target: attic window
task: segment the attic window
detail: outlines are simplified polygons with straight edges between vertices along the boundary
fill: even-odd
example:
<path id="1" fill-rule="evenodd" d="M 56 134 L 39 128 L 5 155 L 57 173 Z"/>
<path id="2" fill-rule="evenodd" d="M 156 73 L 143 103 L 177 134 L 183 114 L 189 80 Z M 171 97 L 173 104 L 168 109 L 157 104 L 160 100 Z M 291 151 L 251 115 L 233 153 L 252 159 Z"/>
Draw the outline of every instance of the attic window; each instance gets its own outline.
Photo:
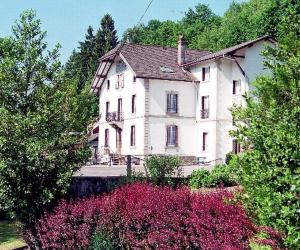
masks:
<path id="1" fill-rule="evenodd" d="M 121 60 L 119 61 L 117 61 L 116 64 L 116 73 L 120 73 L 126 70 L 127 69 L 127 65 Z"/>
<path id="2" fill-rule="evenodd" d="M 174 73 L 176 72 L 172 69 L 167 67 L 160 67 L 160 70 L 164 73 Z"/>

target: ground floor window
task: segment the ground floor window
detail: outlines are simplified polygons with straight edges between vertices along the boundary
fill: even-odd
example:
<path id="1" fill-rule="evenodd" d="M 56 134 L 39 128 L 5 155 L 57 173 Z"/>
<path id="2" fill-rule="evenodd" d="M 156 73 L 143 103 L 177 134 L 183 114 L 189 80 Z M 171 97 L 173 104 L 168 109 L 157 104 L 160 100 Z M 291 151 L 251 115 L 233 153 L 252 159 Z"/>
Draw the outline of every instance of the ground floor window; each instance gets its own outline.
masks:
<path id="1" fill-rule="evenodd" d="M 131 126 L 130 141 L 130 146 L 135 146 L 136 142 L 136 140 L 135 137 L 136 139 L 135 132 L 135 126 Z"/>
<path id="2" fill-rule="evenodd" d="M 178 146 L 178 127 L 175 125 L 169 125 L 171 126 L 167 126 L 167 140 L 166 145 L 169 146 L 174 147 Z"/>
<path id="3" fill-rule="evenodd" d="M 241 146 L 239 142 L 235 139 L 233 141 L 233 145 L 232 152 L 236 154 L 240 153 L 241 151 Z"/>
<path id="4" fill-rule="evenodd" d="M 104 145 L 105 147 L 109 146 L 109 129 L 105 129 L 105 138 Z"/>
<path id="5" fill-rule="evenodd" d="M 202 151 L 207 151 L 208 145 L 207 146 L 208 138 L 208 133 L 207 132 L 203 132 L 202 137 Z"/>

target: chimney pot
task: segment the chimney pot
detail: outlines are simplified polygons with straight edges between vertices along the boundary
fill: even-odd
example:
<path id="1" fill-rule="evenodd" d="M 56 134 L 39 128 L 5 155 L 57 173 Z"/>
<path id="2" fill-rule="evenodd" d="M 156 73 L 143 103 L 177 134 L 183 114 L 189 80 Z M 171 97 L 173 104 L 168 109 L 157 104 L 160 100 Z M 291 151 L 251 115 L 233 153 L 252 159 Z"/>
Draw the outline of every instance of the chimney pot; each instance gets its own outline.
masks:
<path id="1" fill-rule="evenodd" d="M 178 44 L 178 64 L 181 65 L 185 63 L 185 59 L 186 45 L 185 40 L 183 36 L 184 35 L 180 35 L 179 37 Z"/>

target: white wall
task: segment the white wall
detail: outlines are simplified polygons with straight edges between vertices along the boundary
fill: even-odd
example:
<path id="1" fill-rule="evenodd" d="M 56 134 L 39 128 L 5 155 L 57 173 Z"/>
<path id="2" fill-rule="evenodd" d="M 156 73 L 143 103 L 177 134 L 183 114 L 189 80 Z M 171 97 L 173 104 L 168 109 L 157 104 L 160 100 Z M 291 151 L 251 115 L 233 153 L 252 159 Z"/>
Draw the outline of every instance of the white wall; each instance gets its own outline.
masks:
<path id="1" fill-rule="evenodd" d="M 196 141 L 195 134 L 195 116 L 196 94 L 196 84 L 190 82 L 159 80 L 150 80 L 149 85 L 149 133 L 150 137 L 148 142 L 149 148 L 149 153 L 156 154 L 173 154 L 185 156 L 195 156 L 195 145 Z M 166 147 L 166 127 L 169 125 L 176 125 L 178 128 L 178 147 L 174 148 L 170 147 Z M 178 93 L 178 114 L 174 115 L 168 115 L 166 111 L 167 109 L 167 93 L 171 92 Z"/>
<path id="2" fill-rule="evenodd" d="M 102 86 L 99 95 L 99 107 L 101 118 L 99 122 L 99 150 L 101 155 L 101 148 L 103 149 L 105 138 L 105 129 L 109 129 L 109 144 L 114 154 L 116 151 L 116 130 L 106 122 L 106 102 L 110 101 L 110 113 L 118 110 L 118 98 L 122 98 L 122 109 L 124 116 L 124 120 L 121 124 L 122 128 L 122 154 L 143 154 L 144 139 L 144 131 L 145 97 L 144 80 L 136 78 L 136 82 L 133 82 L 134 72 L 128 67 L 124 74 L 124 88 L 120 87 L 116 90 L 115 85 L 117 78 L 116 67 L 114 63 L 108 73 L 107 77 Z M 133 124 L 135 126 L 136 134 L 136 147 L 130 147 L 130 129 Z M 132 95 L 136 95 L 136 114 L 131 114 L 131 107 Z M 110 79 L 110 90 L 107 89 L 107 80 Z"/>
<path id="3" fill-rule="evenodd" d="M 216 132 L 217 106 L 218 91 L 217 86 L 217 70 L 218 70 L 216 62 L 211 60 L 212 61 L 207 61 L 193 67 L 191 71 L 194 75 L 200 82 L 197 89 L 196 116 L 196 129 L 195 134 L 196 140 L 195 155 L 198 157 L 205 158 L 206 161 L 211 161 L 216 159 Z M 201 119 L 201 96 L 209 96 L 209 118 Z M 204 82 L 202 80 L 202 67 L 210 67 L 210 79 Z M 207 138 L 207 148 L 204 152 L 202 149 L 202 143 L 203 133 L 208 133 Z"/>

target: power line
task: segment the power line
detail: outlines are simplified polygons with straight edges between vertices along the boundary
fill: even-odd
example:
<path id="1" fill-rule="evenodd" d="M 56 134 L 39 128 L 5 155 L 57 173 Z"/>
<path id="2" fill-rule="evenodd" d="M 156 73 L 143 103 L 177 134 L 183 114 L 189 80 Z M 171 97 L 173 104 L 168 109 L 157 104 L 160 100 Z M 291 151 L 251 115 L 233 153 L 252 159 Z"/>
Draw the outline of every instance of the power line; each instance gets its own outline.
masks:
<path id="1" fill-rule="evenodd" d="M 138 26 L 141 22 L 147 12 L 154 0 L 150 0 L 150 1 L 142 16 L 140 18 L 136 26 Z"/>

